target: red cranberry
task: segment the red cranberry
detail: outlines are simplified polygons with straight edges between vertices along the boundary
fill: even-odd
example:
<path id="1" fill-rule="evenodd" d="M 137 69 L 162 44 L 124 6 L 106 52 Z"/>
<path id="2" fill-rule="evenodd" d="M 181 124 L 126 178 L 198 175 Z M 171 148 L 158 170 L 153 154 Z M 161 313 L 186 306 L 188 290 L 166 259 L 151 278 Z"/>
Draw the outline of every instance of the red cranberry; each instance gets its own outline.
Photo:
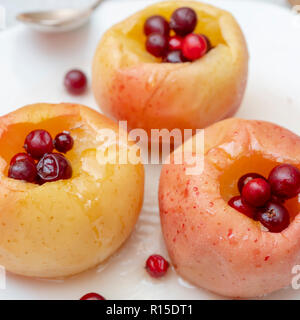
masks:
<path id="1" fill-rule="evenodd" d="M 156 57 L 162 57 L 166 54 L 168 47 L 168 43 L 167 38 L 162 35 L 157 33 L 153 33 L 148 36 L 146 43 L 146 47 L 147 51 Z"/>
<path id="2" fill-rule="evenodd" d="M 161 16 L 157 15 L 155 15 L 150 17 L 146 20 L 146 21 L 144 25 L 144 32 L 147 36 L 153 33 L 158 33 L 164 36 L 168 36 L 170 31 L 169 24 L 166 19 Z"/>
<path id="3" fill-rule="evenodd" d="M 254 219 L 257 209 L 249 205 L 244 201 L 243 200 L 241 196 L 236 196 L 232 198 L 231 198 L 228 203 L 231 207 L 249 217 L 250 218 Z"/>
<path id="4" fill-rule="evenodd" d="M 266 180 L 263 176 L 257 173 L 249 173 L 244 175 L 239 179 L 238 184 L 238 188 L 240 193 L 242 193 L 242 190 L 245 185 L 250 181 L 257 178 L 265 179 Z"/>
<path id="5" fill-rule="evenodd" d="M 289 212 L 288 211 L 284 206 L 280 204 L 275 202 L 269 201 L 264 208 L 259 209 L 258 213 L 257 214 L 257 220 L 259 220 L 263 226 L 265 226 L 270 232 L 274 232 L 275 233 L 280 232 L 286 228 L 287 228 L 290 222 Z"/>
<path id="6" fill-rule="evenodd" d="M 69 132 L 65 131 L 64 131 L 61 133 L 57 134 L 54 140 L 54 145 L 56 149 L 57 150 L 64 153 L 72 149 L 74 142 L 74 141 Z"/>
<path id="7" fill-rule="evenodd" d="M 181 50 L 182 48 L 182 46 L 183 38 L 179 36 L 173 36 L 169 38 L 168 45 L 169 51 Z"/>
<path id="8" fill-rule="evenodd" d="M 186 36 L 183 41 L 182 48 L 182 52 L 183 54 L 188 60 L 193 61 L 198 59 L 202 57 L 207 51 L 207 43 L 204 37 L 201 35 L 193 34 L 193 33 Z"/>
<path id="9" fill-rule="evenodd" d="M 39 178 L 41 183 L 56 181 L 62 179 L 67 179 L 71 178 L 72 174 L 72 168 L 70 163 L 62 154 L 56 153 L 51 153 L 49 154 L 45 154 L 43 158 L 38 162 L 37 166 L 37 170 Z"/>
<path id="10" fill-rule="evenodd" d="M 162 256 L 158 255 L 154 254 L 156 255 L 152 255 L 147 259 L 146 264 L 146 269 L 147 271 L 152 277 L 157 278 L 161 277 L 165 275 L 169 267 L 169 264 Z"/>
<path id="11" fill-rule="evenodd" d="M 34 158 L 36 159 L 40 159 L 43 155 L 47 153 L 51 153 L 53 149 L 53 143 L 51 135 L 45 130 L 34 130 L 28 134 L 25 140 L 24 147 L 27 152 Z"/>
<path id="12" fill-rule="evenodd" d="M 271 189 L 269 183 L 264 179 L 260 178 L 256 178 L 251 180 L 243 187 L 242 194 L 243 200 L 244 200 L 249 204 L 255 207 L 260 207 L 264 205 L 271 197 Z"/>
<path id="13" fill-rule="evenodd" d="M 271 186 L 272 193 L 277 196 L 282 198 L 289 199 L 297 196 L 300 191 L 300 170 L 297 168 L 289 164 L 284 164 L 277 166 L 271 171 L 268 179 Z"/>
<path id="14" fill-rule="evenodd" d="M 176 34 L 179 35 L 184 36 L 194 31 L 195 28 L 197 23 L 197 16 L 194 10 L 190 8 L 186 7 L 182 7 L 176 10 L 175 10 L 171 17 L 170 22 L 170 28 L 175 31 Z"/>
<path id="15" fill-rule="evenodd" d="M 207 46 L 207 52 L 212 49 L 212 46 L 210 40 L 206 35 L 202 34 L 199 34 L 206 40 Z"/>
<path id="16" fill-rule="evenodd" d="M 19 161 L 26 160 L 30 161 L 33 165 L 35 165 L 35 161 L 34 160 L 31 156 L 26 153 L 20 153 L 16 154 L 12 159 L 11 158 L 10 165 L 12 165 L 17 162 Z"/>
<path id="17" fill-rule="evenodd" d="M 18 180 L 23 180 L 29 182 L 35 182 L 37 177 L 37 170 L 35 164 L 33 164 L 31 160 L 27 159 L 23 159 L 16 162 L 10 165 L 8 173 L 8 177 Z"/>
<path id="18" fill-rule="evenodd" d="M 167 54 L 163 60 L 163 62 L 172 63 L 182 63 L 187 61 L 180 50 L 175 50 L 177 51 L 172 51 Z"/>
<path id="19" fill-rule="evenodd" d="M 81 300 L 107 300 L 104 297 L 96 293 L 89 293 L 87 294 L 86 294 L 79 299 Z"/>
<path id="20" fill-rule="evenodd" d="M 285 203 L 286 199 L 279 197 L 273 194 L 271 196 L 271 200 L 269 201 L 273 201 L 278 203 L 283 204 Z"/>
<path id="21" fill-rule="evenodd" d="M 67 89 L 69 93 L 74 94 L 81 94 L 86 90 L 87 84 L 87 79 L 85 75 L 82 71 L 74 69 L 74 70 L 69 71 L 65 76 L 64 81 L 65 88 Z"/>

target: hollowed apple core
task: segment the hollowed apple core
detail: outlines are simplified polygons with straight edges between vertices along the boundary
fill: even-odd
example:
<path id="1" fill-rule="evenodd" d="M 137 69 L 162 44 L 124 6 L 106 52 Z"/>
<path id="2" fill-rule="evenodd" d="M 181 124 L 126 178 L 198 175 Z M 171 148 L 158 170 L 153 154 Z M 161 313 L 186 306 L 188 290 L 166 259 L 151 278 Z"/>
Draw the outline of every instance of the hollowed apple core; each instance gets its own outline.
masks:
<path id="1" fill-rule="evenodd" d="M 281 163 L 265 158 L 261 155 L 252 155 L 252 156 L 240 158 L 230 165 L 220 177 L 220 192 L 223 199 L 227 202 L 234 196 L 240 195 L 237 185 L 239 178 L 245 174 L 250 173 L 257 173 L 262 175 L 267 178 L 268 178 L 270 172 L 273 168 Z M 285 201 L 284 205 L 288 210 L 290 214 L 291 222 L 296 215 L 300 213 L 300 203 L 298 197 Z M 300 168 L 300 166 L 297 167 Z"/>
<path id="2" fill-rule="evenodd" d="M 54 139 L 57 134 L 65 130 L 70 132 L 75 139 L 74 148 L 68 152 L 66 156 L 71 161 L 73 169 L 75 164 L 80 160 L 80 152 L 78 152 L 80 148 L 80 141 L 89 134 L 89 130 L 82 130 L 84 125 L 79 116 L 69 115 L 71 116 L 60 116 L 35 123 L 28 122 L 12 124 L 8 126 L 1 136 L 0 141 L 0 156 L 6 161 L 6 165 L 4 169 L 5 174 L 7 174 L 11 158 L 16 154 L 20 152 L 25 152 L 24 145 L 25 138 L 32 130 L 39 129 L 43 129 L 48 131 Z"/>
<path id="3" fill-rule="evenodd" d="M 129 28 L 118 30 L 127 38 L 127 45 L 130 47 L 131 51 L 137 53 L 144 62 L 156 62 L 160 59 L 158 59 L 148 53 L 145 48 L 146 37 L 144 33 L 144 24 L 146 19 L 154 15 L 160 15 L 169 21 L 173 12 L 180 7 L 175 3 L 173 4 L 169 3 L 168 6 L 161 7 L 161 6 L 155 7 L 151 7 L 151 10 L 145 10 L 138 21 L 134 25 Z M 213 47 L 217 46 L 219 44 L 226 44 L 221 31 L 219 21 L 218 22 L 219 17 L 212 15 L 205 11 L 200 9 L 194 8 L 197 14 L 198 20 L 194 33 L 200 33 L 206 35 L 209 39 Z M 175 33 L 171 30 L 170 36 L 175 35 Z"/>

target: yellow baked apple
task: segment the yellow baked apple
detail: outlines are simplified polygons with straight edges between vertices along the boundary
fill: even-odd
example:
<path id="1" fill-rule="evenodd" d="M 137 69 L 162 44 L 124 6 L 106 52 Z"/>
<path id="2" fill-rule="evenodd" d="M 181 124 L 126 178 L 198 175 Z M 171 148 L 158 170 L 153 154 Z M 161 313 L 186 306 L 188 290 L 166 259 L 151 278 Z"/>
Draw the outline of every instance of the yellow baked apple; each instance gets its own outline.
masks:
<path id="1" fill-rule="evenodd" d="M 103 36 L 98 46 L 94 57 L 92 69 L 92 84 L 94 95 L 99 106 L 104 113 L 118 119 L 127 120 L 129 129 L 136 128 L 143 128 L 149 132 L 151 128 L 166 128 L 170 130 L 174 128 L 187 129 L 203 128 L 217 121 L 234 114 L 241 104 L 247 80 L 248 62 L 248 53 L 246 43 L 242 32 L 236 21 L 230 13 L 210 5 L 194 1 L 166 1 L 152 5 L 110 28 Z M 202 58 L 193 62 L 175 63 L 161 63 L 161 60 L 147 52 L 145 47 L 146 37 L 143 32 L 146 19 L 154 15 L 160 15 L 169 20 L 174 10 L 183 6 L 192 8 L 196 12 L 198 20 L 194 33 L 207 35 L 213 48 Z"/>
<path id="2" fill-rule="evenodd" d="M 118 141 L 106 143 L 102 136 L 108 129 L 118 137 L 118 128 L 113 122 L 97 112 L 85 106 L 65 103 L 61 104 L 36 104 L 24 107 L 0 118 L 0 228 L 0 263 L 9 271 L 20 275 L 49 278 L 66 277 L 93 267 L 106 259 L 120 247 L 129 236 L 137 220 L 143 202 L 144 173 L 142 164 L 119 164 L 103 160 L 109 148 L 116 147 L 118 153 Z M 23 151 L 24 140 L 28 133 L 36 129 L 47 130 L 54 137 L 57 133 L 68 130 L 75 141 L 73 147 L 65 156 L 70 162 L 73 171 L 72 178 L 45 183 L 41 185 L 13 179 L 8 177 L 10 159 L 16 154 Z"/>

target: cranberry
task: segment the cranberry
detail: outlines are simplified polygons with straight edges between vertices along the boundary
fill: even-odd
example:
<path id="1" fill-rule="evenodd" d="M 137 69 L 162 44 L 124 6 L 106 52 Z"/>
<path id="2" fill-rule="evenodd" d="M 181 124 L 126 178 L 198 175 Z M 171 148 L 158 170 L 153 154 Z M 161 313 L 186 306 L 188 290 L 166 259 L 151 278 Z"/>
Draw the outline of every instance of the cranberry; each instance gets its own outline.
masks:
<path id="1" fill-rule="evenodd" d="M 172 51 L 167 54 L 163 60 L 164 62 L 173 63 L 180 63 L 185 62 L 187 61 L 180 50 L 175 50 L 177 51 Z"/>
<path id="2" fill-rule="evenodd" d="M 146 47 L 147 51 L 156 57 L 161 57 L 165 55 L 167 51 L 168 47 L 168 43 L 167 38 L 162 35 L 157 33 L 153 33 L 148 36 L 146 43 Z"/>
<path id="3" fill-rule="evenodd" d="M 192 61 L 196 60 L 202 57 L 207 51 L 207 43 L 204 37 L 201 35 L 193 34 L 193 33 L 186 36 L 183 41 L 182 48 L 183 55 L 189 60 Z"/>
<path id="4" fill-rule="evenodd" d="M 57 134 L 54 140 L 54 145 L 56 149 L 57 150 L 64 153 L 72 149 L 74 142 L 74 141 L 69 132 L 65 131 L 64 131 L 61 133 Z"/>
<path id="5" fill-rule="evenodd" d="M 284 164 L 277 166 L 271 171 L 268 179 L 271 186 L 272 193 L 277 196 L 285 199 L 289 199 L 295 197 L 300 191 L 300 170 L 297 168 L 289 164 Z"/>
<path id="6" fill-rule="evenodd" d="M 161 277 L 165 275 L 169 267 L 169 264 L 162 256 L 155 254 L 149 257 L 146 262 L 146 269 L 147 271 L 152 277 L 157 278 Z"/>
<path id="7" fill-rule="evenodd" d="M 202 34 L 199 34 L 206 40 L 207 46 L 207 52 L 212 49 L 212 46 L 210 40 L 206 35 Z"/>
<path id="8" fill-rule="evenodd" d="M 259 220 L 263 226 L 265 226 L 271 232 L 276 232 L 274 233 L 280 232 L 286 228 L 287 228 L 290 222 L 290 219 L 288 210 L 282 205 L 276 202 L 270 201 L 269 201 L 264 208 L 259 209 L 258 213 L 257 214 L 257 220 Z"/>
<path id="9" fill-rule="evenodd" d="M 8 173 L 8 177 L 18 180 L 23 180 L 29 182 L 35 182 L 37 177 L 37 170 L 35 165 L 31 160 L 27 159 L 25 159 L 17 161 L 10 165 Z"/>
<path id="10" fill-rule="evenodd" d="M 157 15 L 155 15 L 150 17 L 146 20 L 146 21 L 144 25 L 144 32 L 147 36 L 153 33 L 158 33 L 164 36 L 168 36 L 170 31 L 169 24 L 166 19 L 161 16 Z"/>
<path id="11" fill-rule="evenodd" d="M 81 300 L 107 300 L 104 297 L 96 293 L 89 293 L 87 294 L 86 294 L 79 299 Z"/>
<path id="12" fill-rule="evenodd" d="M 236 196 L 232 198 L 231 198 L 228 203 L 231 207 L 244 214 L 250 218 L 254 219 L 256 214 L 257 209 L 249 205 L 244 201 L 243 200 L 241 196 Z"/>
<path id="13" fill-rule="evenodd" d="M 181 50 L 182 48 L 182 46 L 183 38 L 179 36 L 172 36 L 171 38 L 170 36 L 168 43 L 168 47 L 170 51 Z"/>
<path id="14" fill-rule="evenodd" d="M 11 165 L 12 165 L 17 162 L 19 161 L 26 160 L 30 161 L 33 165 L 35 165 L 35 161 L 34 160 L 31 156 L 26 153 L 18 153 L 11 159 L 10 164 Z"/>
<path id="15" fill-rule="evenodd" d="M 24 147 L 27 152 L 34 158 L 36 159 L 40 159 L 45 153 L 49 153 L 52 152 L 53 148 L 53 143 L 51 135 L 45 130 L 34 130 L 28 134 L 25 140 Z"/>
<path id="16" fill-rule="evenodd" d="M 62 154 L 56 153 L 51 153 L 49 154 L 45 154 L 43 158 L 38 162 L 37 166 L 37 170 L 39 178 L 41 183 L 56 181 L 62 179 L 67 179 L 71 178 L 72 174 L 72 168 L 70 163 Z"/>
<path id="17" fill-rule="evenodd" d="M 186 7 L 181 7 L 174 11 L 171 17 L 170 22 L 170 28 L 174 30 L 177 35 L 185 36 L 186 35 L 194 31 L 195 28 L 197 23 L 197 16 L 194 10 L 190 8 Z"/>
<path id="18" fill-rule="evenodd" d="M 264 179 L 260 178 L 256 178 L 251 180 L 243 187 L 242 194 L 243 200 L 244 200 L 249 204 L 255 207 L 260 207 L 264 205 L 271 197 L 271 189 L 269 183 Z"/>
<path id="19" fill-rule="evenodd" d="M 239 179 L 238 184 L 238 188 L 240 193 L 242 193 L 242 190 L 245 185 L 250 181 L 257 178 L 265 179 L 266 180 L 263 176 L 257 173 L 249 173 L 244 175 Z"/>
<path id="20" fill-rule="evenodd" d="M 284 204 L 286 199 L 279 197 L 273 194 L 271 196 L 271 200 L 269 201 L 273 201 L 279 203 Z"/>
<path id="21" fill-rule="evenodd" d="M 81 94 L 86 90 L 87 84 L 87 79 L 85 75 L 82 71 L 74 69 L 74 70 L 69 71 L 65 76 L 64 81 L 65 88 L 67 89 L 69 93 L 74 94 Z"/>

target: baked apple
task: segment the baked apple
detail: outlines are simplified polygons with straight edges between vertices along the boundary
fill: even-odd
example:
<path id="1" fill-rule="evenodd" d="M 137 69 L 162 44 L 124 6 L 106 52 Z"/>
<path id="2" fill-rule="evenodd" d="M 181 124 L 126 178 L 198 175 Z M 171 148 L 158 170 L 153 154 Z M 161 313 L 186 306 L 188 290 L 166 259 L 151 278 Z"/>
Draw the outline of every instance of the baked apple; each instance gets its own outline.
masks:
<path id="1" fill-rule="evenodd" d="M 185 129 L 193 129 L 202 128 L 234 114 L 240 106 L 247 80 L 248 60 L 248 53 L 246 43 L 241 29 L 231 14 L 215 7 L 194 1 L 165 1 L 148 7 L 109 29 L 102 38 L 94 56 L 92 71 L 92 86 L 97 103 L 104 113 L 120 120 L 128 120 L 128 129 L 137 128 L 144 128 L 149 134 L 151 128 L 160 129 L 165 128 L 170 130 L 174 128 Z M 145 21 L 150 17 L 159 15 L 169 21 L 173 12 L 183 6 L 192 9 L 197 15 L 198 20 L 192 35 L 187 36 L 187 52 L 193 42 L 200 45 L 206 41 L 206 50 L 210 50 L 203 56 L 200 48 L 188 56 L 203 57 L 192 62 L 174 63 L 163 63 L 160 57 L 153 56 L 162 54 L 154 50 L 152 55 L 146 50 L 144 28 Z M 174 51 L 171 55 L 166 57 L 164 61 L 175 62 L 180 62 L 180 55 Z M 174 41 L 174 31 L 171 31 L 170 47 L 178 49 L 178 39 Z M 163 44 L 155 33 L 153 42 Z M 199 34 L 205 35 L 199 38 Z"/>
<path id="2" fill-rule="evenodd" d="M 263 295 L 289 285 L 292 277 L 292 267 L 300 263 L 300 205 L 296 192 L 300 192 L 300 137 L 283 128 L 268 122 L 236 119 L 226 119 L 205 129 L 205 142 L 201 152 L 196 153 L 191 144 L 185 146 L 185 161 L 181 164 L 164 164 L 161 175 L 159 193 L 160 216 L 164 238 L 174 267 L 181 276 L 198 286 L 228 297 L 253 297 Z M 240 189 L 243 198 L 253 186 L 265 197 L 263 207 L 253 211 L 254 202 L 242 205 L 237 198 Z M 186 169 L 190 167 L 192 155 L 200 157 L 203 150 L 205 168 L 201 174 L 187 176 Z M 284 175 L 288 175 L 292 178 L 283 180 Z M 175 152 L 183 152 L 180 146 Z M 266 184 L 270 184 L 272 195 Z M 254 194 L 248 193 L 248 200 Z M 263 187 L 258 190 L 256 184 Z M 278 216 L 277 221 L 270 221 Z"/>
<path id="3" fill-rule="evenodd" d="M 102 160 L 109 145 L 104 147 L 101 130 L 110 130 L 118 135 L 118 128 L 113 122 L 97 112 L 84 106 L 72 104 L 35 104 L 20 109 L 0 118 L 0 206 L 1 210 L 0 221 L 0 263 L 9 271 L 21 275 L 48 278 L 66 277 L 78 273 L 94 266 L 107 258 L 121 246 L 131 233 L 139 214 L 143 199 L 144 172 L 142 164 L 118 164 L 108 163 Z M 24 156 L 24 141 L 27 134 L 25 149 L 31 152 L 30 143 L 33 134 L 27 135 L 33 131 L 36 139 L 37 132 L 46 132 L 55 138 L 54 144 L 48 151 L 54 148 L 66 154 L 54 153 L 66 158 L 73 171 L 59 180 L 44 180 L 42 184 L 19 180 L 7 177 L 11 158 L 18 153 L 11 163 L 19 163 L 30 156 Z M 51 159 L 45 159 L 46 165 L 42 174 L 51 173 Z M 52 154 L 47 154 L 43 157 L 48 157 Z M 31 157 L 30 163 L 35 163 Z M 109 146 L 116 147 L 116 143 Z"/>

